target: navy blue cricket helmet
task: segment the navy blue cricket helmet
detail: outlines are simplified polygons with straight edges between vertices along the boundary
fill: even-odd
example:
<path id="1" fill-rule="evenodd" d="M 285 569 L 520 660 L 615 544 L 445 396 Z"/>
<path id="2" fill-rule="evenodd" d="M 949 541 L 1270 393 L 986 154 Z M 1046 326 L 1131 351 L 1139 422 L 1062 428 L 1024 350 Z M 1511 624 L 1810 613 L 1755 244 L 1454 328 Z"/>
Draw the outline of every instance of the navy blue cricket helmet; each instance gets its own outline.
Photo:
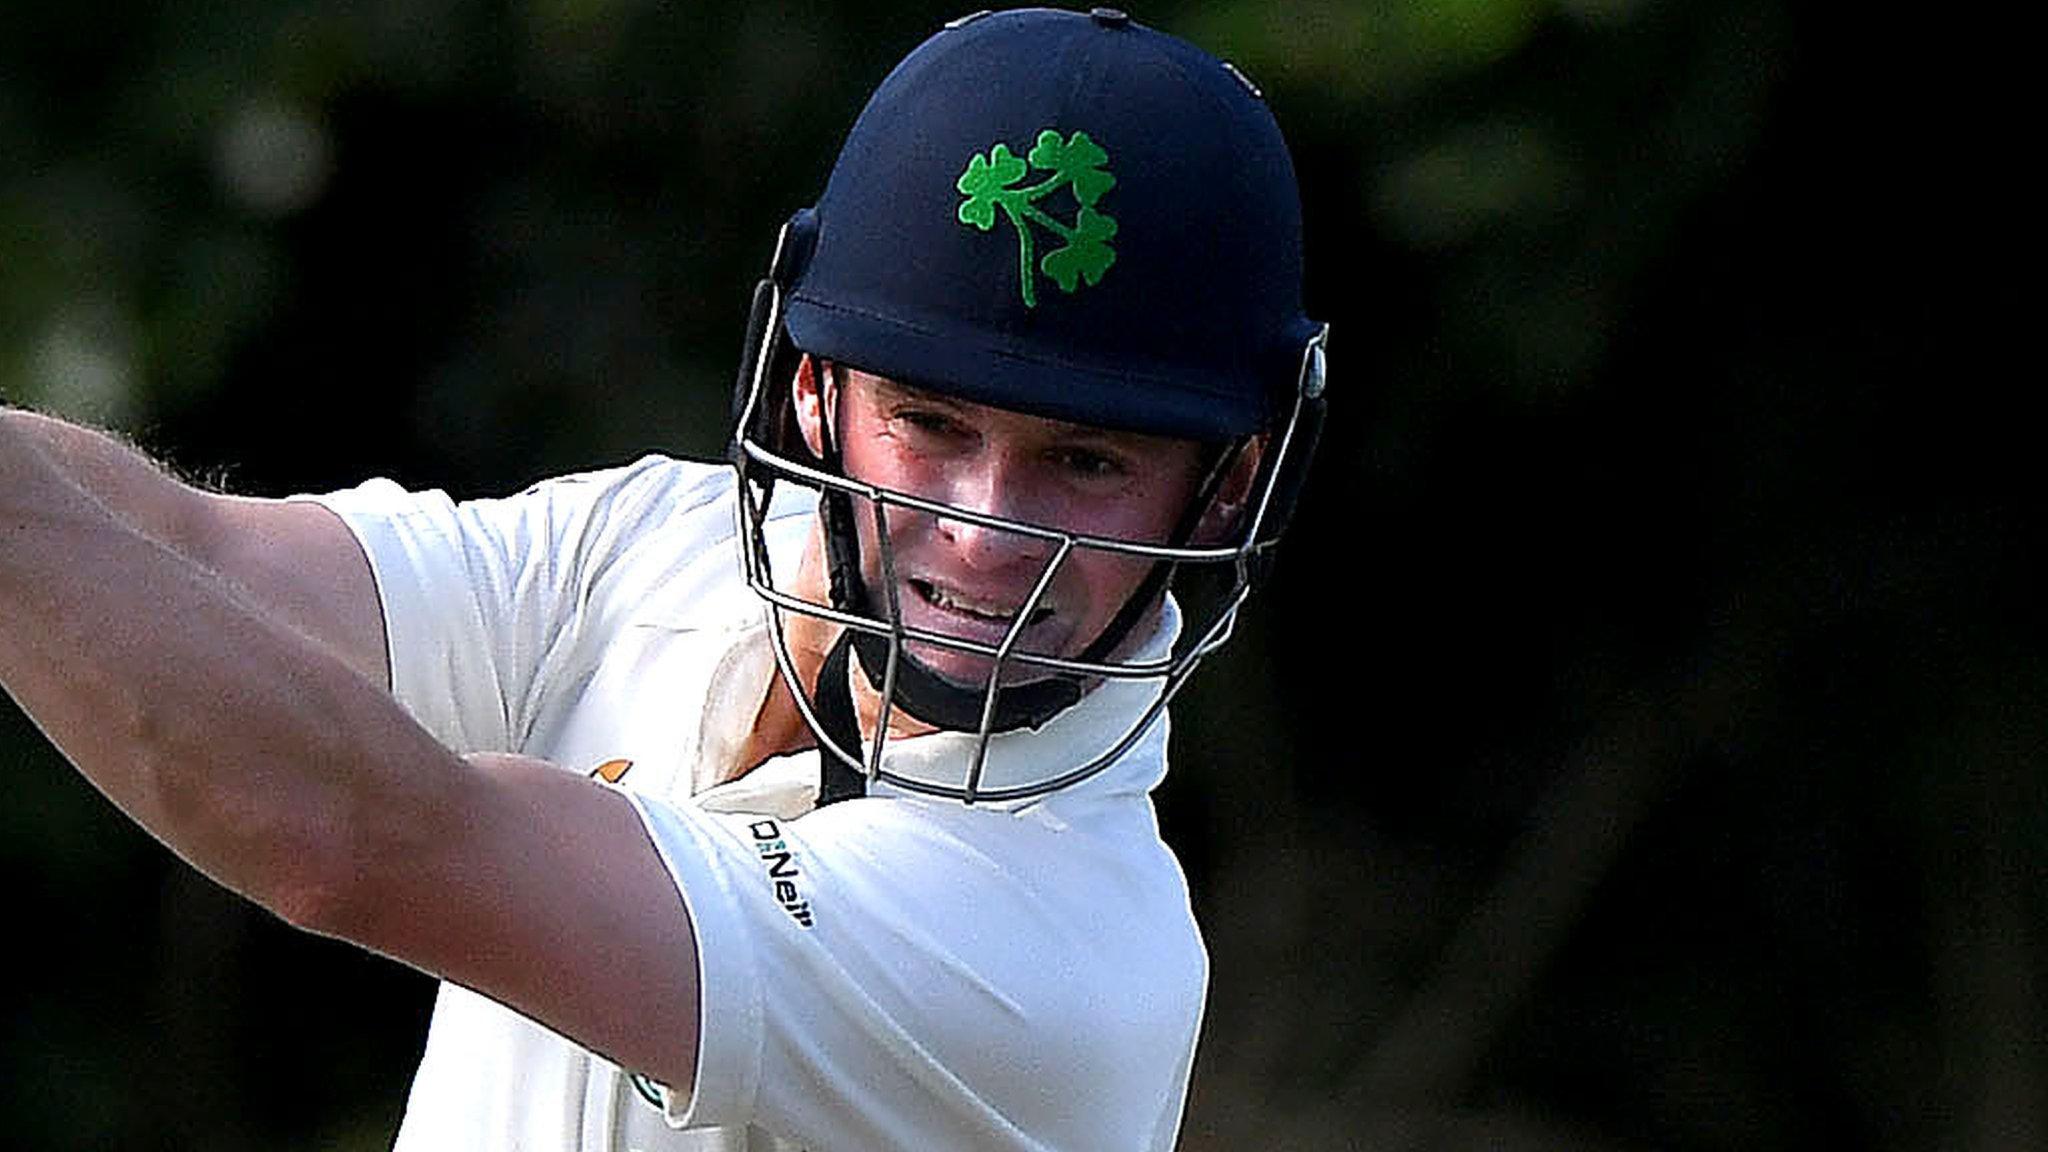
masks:
<path id="1" fill-rule="evenodd" d="M 846 140 L 823 194 L 800 227 L 811 248 L 788 293 L 787 326 L 798 348 L 987 404 L 1094 425 L 1217 441 L 1263 431 L 1291 404 L 1305 346 L 1318 330 L 1302 308 L 1302 239 L 1296 176 L 1279 128 L 1263 99 L 1239 73 L 1193 45 L 1103 8 L 1089 14 L 1030 8 L 958 20 L 913 51 L 878 87 Z"/>
<path id="2" fill-rule="evenodd" d="M 748 581 L 769 603 L 783 669 L 826 754 L 826 799 L 834 799 L 833 772 L 971 800 L 1031 795 L 1101 770 L 1143 732 L 1199 660 L 1228 638 L 1237 612 L 1286 520 L 1321 421 L 1325 329 L 1303 313 L 1301 219 L 1295 172 L 1278 126 L 1257 89 L 1235 69 L 1187 42 L 1136 23 L 1120 11 L 1026 9 L 956 19 L 906 57 L 878 87 L 849 133 L 821 197 L 785 227 L 768 279 L 759 287 L 740 381 L 734 459 L 742 480 Z M 853 505 L 929 504 L 845 479 L 834 445 L 813 459 L 790 432 L 788 389 L 800 354 L 984 405 L 1080 424 L 1202 441 L 1212 446 L 1212 473 L 1197 502 L 1205 506 L 1230 459 L 1256 438 L 1260 473 L 1239 539 L 1225 547 L 1143 547 L 1006 524 L 1074 548 L 1132 551 L 1154 560 L 1154 573 L 1107 632 L 1077 656 L 1035 654 L 917 633 L 866 586 Z M 1037 780 L 984 782 L 982 760 L 994 733 L 1041 724 L 1107 680 L 1156 680 L 1156 695 L 1124 741 L 1085 764 L 1058 766 Z M 866 747 L 841 688 L 850 652 L 889 704 L 938 727 L 980 734 L 973 766 L 956 782 L 891 778 L 878 733 Z M 800 597 L 773 571 L 761 527 L 777 479 L 818 488 L 832 574 L 829 604 Z M 1235 574 L 1214 618 L 1187 624 L 1170 655 L 1130 659 L 1126 633 L 1152 618 L 1176 569 L 1218 564 Z M 846 629 L 815 685 L 805 684 L 781 640 L 785 612 L 820 616 Z M 906 642 L 975 651 L 996 661 L 984 684 L 957 685 L 920 666 Z M 1038 680 L 1017 684 L 1017 668 L 1036 668 Z"/>

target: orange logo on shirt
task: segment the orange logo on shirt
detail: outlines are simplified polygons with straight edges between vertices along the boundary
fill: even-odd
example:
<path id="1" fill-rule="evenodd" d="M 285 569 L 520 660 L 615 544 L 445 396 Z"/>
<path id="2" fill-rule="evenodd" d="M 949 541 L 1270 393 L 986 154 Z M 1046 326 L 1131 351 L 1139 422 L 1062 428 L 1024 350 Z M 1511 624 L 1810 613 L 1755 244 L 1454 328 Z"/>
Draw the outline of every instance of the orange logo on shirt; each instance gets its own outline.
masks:
<path id="1" fill-rule="evenodd" d="M 632 766 L 634 762 L 629 759 L 612 759 L 596 767 L 589 775 L 612 784 L 618 783 Z"/>

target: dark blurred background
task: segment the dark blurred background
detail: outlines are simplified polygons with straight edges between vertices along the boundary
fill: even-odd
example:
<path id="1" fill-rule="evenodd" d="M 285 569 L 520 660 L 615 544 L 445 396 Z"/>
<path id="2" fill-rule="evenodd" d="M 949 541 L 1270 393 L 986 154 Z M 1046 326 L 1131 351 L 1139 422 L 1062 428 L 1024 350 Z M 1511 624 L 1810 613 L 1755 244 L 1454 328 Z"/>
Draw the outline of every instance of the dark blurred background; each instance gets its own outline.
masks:
<path id="1" fill-rule="evenodd" d="M 1215 983 L 1183 1146 L 1189 1149 L 2034 1149 L 2048 1147 L 2043 995 L 2048 821 L 2039 520 L 2022 497 L 2030 424 L 1993 404 L 2033 370 L 1982 365 L 1962 255 L 2010 257 L 1977 192 L 2013 179 L 1966 137 L 1950 91 L 1969 70 L 1937 14 L 1752 0 L 1166 0 L 1134 13 L 1233 60 L 1263 86 L 1294 146 L 1306 203 L 1311 313 L 1332 323 L 1332 423 L 1290 547 L 1237 643 L 1176 708 L 1176 770 L 1160 801 L 1210 937 Z M 612 0 L 226 0 L 180 5 L 73 0 L 0 5 L 0 395 L 121 429 L 188 473 L 257 495 L 338 487 L 373 474 L 474 496 L 653 450 L 718 453 L 748 295 L 781 221 L 819 191 L 840 135 L 890 63 L 963 7 Z M 432 996 L 423 976 L 290 931 L 177 864 L 68 771 L 18 714 L 0 704 L 0 868 L 16 926 L 0 1009 L 0 1144 L 20 1148 L 379 1149 L 393 1132 Z"/>

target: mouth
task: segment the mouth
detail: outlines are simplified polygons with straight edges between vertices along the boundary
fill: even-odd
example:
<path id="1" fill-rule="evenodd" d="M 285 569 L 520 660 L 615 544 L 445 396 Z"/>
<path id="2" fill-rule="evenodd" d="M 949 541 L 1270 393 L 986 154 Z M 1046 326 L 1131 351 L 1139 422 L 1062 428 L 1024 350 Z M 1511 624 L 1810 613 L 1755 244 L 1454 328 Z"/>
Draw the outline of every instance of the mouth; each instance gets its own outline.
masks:
<path id="1" fill-rule="evenodd" d="M 1007 629 L 1016 618 L 1018 605 L 975 597 L 960 590 L 944 588 L 926 579 L 911 577 L 906 582 L 919 599 L 934 608 L 949 615 L 984 625 L 998 626 Z M 1027 628 L 1039 625 L 1052 618 L 1055 610 L 1042 604 L 1033 609 L 1025 624 Z"/>

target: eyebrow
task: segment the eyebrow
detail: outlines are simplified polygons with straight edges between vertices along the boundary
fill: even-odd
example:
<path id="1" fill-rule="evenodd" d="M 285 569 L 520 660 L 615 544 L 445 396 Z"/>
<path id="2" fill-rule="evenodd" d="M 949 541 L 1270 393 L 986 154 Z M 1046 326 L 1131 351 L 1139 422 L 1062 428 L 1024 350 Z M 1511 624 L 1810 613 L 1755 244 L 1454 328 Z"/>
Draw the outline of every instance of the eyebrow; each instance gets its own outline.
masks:
<path id="1" fill-rule="evenodd" d="M 863 373 L 874 385 L 879 398 L 884 401 L 911 401 L 939 404 L 958 409 L 968 407 L 968 402 L 946 394 L 921 388 L 886 377 L 870 373 Z"/>
<path id="2" fill-rule="evenodd" d="M 1051 426 L 1054 439 L 1069 443 L 1141 452 L 1149 444 L 1174 442 L 1174 438 L 1139 432 L 1095 426 L 980 403 L 923 388 L 874 373 L 854 369 L 871 381 L 878 403 L 909 402 L 932 405 L 957 414 L 965 414 L 977 409 L 1042 421 Z"/>

